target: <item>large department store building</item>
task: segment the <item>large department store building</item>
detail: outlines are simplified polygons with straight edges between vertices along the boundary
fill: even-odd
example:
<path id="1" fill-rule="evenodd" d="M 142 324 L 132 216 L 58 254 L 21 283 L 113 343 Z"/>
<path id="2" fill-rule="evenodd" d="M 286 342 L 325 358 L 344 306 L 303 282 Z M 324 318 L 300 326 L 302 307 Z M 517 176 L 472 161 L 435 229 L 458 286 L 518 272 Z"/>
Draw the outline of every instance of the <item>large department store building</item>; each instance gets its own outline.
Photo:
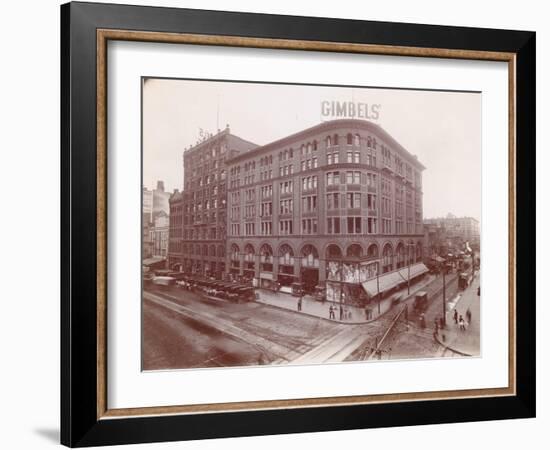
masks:
<path id="1" fill-rule="evenodd" d="M 223 260 L 224 271 L 234 277 L 250 279 L 257 286 L 267 288 L 286 288 L 298 282 L 311 291 L 317 286 L 326 288 L 326 298 L 331 301 L 360 301 L 386 291 L 425 272 L 427 268 L 422 264 L 423 244 L 422 182 L 423 165 L 380 126 L 365 120 L 344 119 L 325 122 L 268 144 L 233 153 L 225 161 L 227 182 L 227 222 L 226 235 L 217 235 L 217 246 L 225 239 L 226 256 Z M 195 234 L 189 237 L 189 243 L 202 236 Z"/>

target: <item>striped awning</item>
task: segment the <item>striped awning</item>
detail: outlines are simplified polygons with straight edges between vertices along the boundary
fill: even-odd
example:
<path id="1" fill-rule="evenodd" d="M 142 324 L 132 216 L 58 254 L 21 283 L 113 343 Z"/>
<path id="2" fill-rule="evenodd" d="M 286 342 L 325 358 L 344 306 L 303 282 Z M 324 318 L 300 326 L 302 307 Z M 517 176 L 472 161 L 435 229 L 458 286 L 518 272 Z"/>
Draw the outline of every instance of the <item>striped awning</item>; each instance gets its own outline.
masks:
<path id="1" fill-rule="evenodd" d="M 429 272 L 429 269 L 422 263 L 417 263 L 410 266 L 410 277 L 411 279 L 421 275 L 427 272 Z M 407 267 L 403 267 L 405 268 L 400 269 L 399 273 L 403 278 L 406 282 L 408 280 L 409 272 L 409 268 Z"/>
<path id="2" fill-rule="evenodd" d="M 383 293 L 390 290 L 396 286 L 404 281 L 398 271 L 394 271 L 389 273 L 383 274 L 376 278 L 367 281 L 362 283 L 362 286 L 369 295 L 370 296 L 374 296 L 378 294 L 378 292 Z"/>
<path id="3" fill-rule="evenodd" d="M 380 293 L 384 293 L 392 289 L 398 285 L 408 281 L 409 271 L 409 267 L 406 267 L 399 270 L 383 274 L 378 277 L 362 283 L 362 286 L 369 296 L 374 296 Z M 422 263 L 417 263 L 410 266 L 410 278 L 412 279 L 429 271 L 427 267 Z"/>

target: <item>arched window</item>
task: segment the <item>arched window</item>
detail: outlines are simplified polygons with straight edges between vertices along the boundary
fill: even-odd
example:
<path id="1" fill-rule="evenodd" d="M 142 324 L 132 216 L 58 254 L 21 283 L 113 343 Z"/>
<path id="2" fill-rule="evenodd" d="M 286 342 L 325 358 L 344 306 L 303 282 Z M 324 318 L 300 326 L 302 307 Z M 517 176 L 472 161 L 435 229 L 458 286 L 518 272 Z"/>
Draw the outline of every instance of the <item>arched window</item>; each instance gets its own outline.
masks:
<path id="1" fill-rule="evenodd" d="M 315 152 L 318 148 L 318 144 L 316 140 L 314 140 L 313 143 L 313 149 Z"/>
<path id="2" fill-rule="evenodd" d="M 245 247 L 244 251 L 245 255 L 244 257 L 245 261 L 249 262 L 253 262 L 255 254 L 254 253 L 254 249 L 252 245 L 251 244 L 247 244 Z"/>
<path id="3" fill-rule="evenodd" d="M 334 134 L 333 137 L 333 145 L 336 145 L 334 146 L 338 145 L 338 140 L 339 138 L 337 134 Z"/>
<path id="4" fill-rule="evenodd" d="M 260 252 L 260 262 L 263 263 L 268 263 L 272 264 L 273 262 L 273 253 L 272 248 L 267 244 L 265 244 L 261 247 Z"/>
<path id="5" fill-rule="evenodd" d="M 346 256 L 348 257 L 359 258 L 363 256 L 363 248 L 358 244 L 352 244 L 347 248 L 346 252 Z"/>
<path id="6" fill-rule="evenodd" d="M 239 261 L 240 257 L 240 252 L 239 248 L 236 244 L 232 244 L 231 249 L 231 260 L 234 261 Z"/>
<path id="7" fill-rule="evenodd" d="M 326 139 L 326 147 L 329 148 L 332 146 L 332 140 L 330 136 L 327 136 Z"/>
<path id="8" fill-rule="evenodd" d="M 390 244 L 386 244 L 384 247 L 382 257 L 382 273 L 390 272 L 393 268 L 393 252 L 392 248 Z"/>
<path id="9" fill-rule="evenodd" d="M 372 147 L 372 140 L 370 136 L 368 136 L 367 139 L 367 147 L 370 148 Z"/>
<path id="10" fill-rule="evenodd" d="M 346 137 L 346 144 L 348 145 L 352 145 L 353 143 L 353 137 L 351 133 L 348 133 Z"/>
<path id="11" fill-rule="evenodd" d="M 317 250 L 313 245 L 307 244 L 309 245 L 304 246 L 301 252 L 302 258 L 302 267 L 312 267 L 319 268 L 319 255 Z"/>
<path id="12" fill-rule="evenodd" d="M 396 249 L 396 268 L 399 269 L 405 266 L 406 264 L 406 252 L 405 247 L 403 243 L 399 243 Z"/>
<path id="13" fill-rule="evenodd" d="M 376 244 L 372 244 L 368 247 L 367 252 L 367 256 L 369 259 L 372 258 L 378 258 L 379 254 L 378 250 L 378 246 Z"/>
<path id="14" fill-rule="evenodd" d="M 342 258 L 342 252 L 339 246 L 335 245 L 336 244 L 332 244 L 327 247 L 326 252 L 326 258 L 329 259 L 338 259 Z"/>
<path id="15" fill-rule="evenodd" d="M 358 147 L 360 146 L 360 138 L 359 134 L 355 134 L 354 137 L 354 145 Z"/>
<path id="16" fill-rule="evenodd" d="M 280 247 L 279 252 L 279 264 L 284 265 L 294 265 L 294 254 L 292 249 L 289 245 L 285 244 L 284 244 Z"/>

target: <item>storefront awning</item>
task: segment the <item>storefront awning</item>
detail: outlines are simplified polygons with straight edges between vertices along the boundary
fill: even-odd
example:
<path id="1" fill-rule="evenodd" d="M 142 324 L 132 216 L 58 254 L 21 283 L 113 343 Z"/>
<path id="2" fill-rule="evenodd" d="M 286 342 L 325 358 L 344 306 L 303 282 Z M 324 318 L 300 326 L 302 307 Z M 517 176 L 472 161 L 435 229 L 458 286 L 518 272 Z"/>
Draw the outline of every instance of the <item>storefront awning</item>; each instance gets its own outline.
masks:
<path id="1" fill-rule="evenodd" d="M 404 281 L 399 272 L 396 271 L 381 275 L 377 278 L 372 279 L 368 281 L 361 283 L 363 287 L 369 296 L 375 296 L 378 292 L 383 293 L 393 288 Z"/>
<path id="2" fill-rule="evenodd" d="M 429 271 L 429 269 L 422 263 L 417 263 L 410 266 L 410 276 L 411 279 L 415 277 L 419 276 Z M 408 280 L 409 272 L 409 268 L 405 266 L 405 268 L 400 269 L 399 273 L 403 278 L 406 282 Z"/>
<path id="3" fill-rule="evenodd" d="M 375 296 L 378 292 L 383 293 L 390 290 L 396 286 L 408 281 L 409 268 L 406 267 L 399 270 L 381 275 L 377 278 L 372 279 L 365 282 L 361 283 L 363 287 L 369 296 Z M 427 267 L 422 263 L 417 263 L 410 266 L 410 278 L 412 279 L 429 271 Z"/>

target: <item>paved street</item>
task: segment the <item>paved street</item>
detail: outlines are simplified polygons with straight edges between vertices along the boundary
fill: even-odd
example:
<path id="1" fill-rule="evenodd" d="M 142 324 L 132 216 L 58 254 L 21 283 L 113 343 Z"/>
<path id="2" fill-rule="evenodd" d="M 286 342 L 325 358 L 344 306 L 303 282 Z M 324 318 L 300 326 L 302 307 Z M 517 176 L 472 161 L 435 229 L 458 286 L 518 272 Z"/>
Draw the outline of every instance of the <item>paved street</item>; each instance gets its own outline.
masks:
<path id="1" fill-rule="evenodd" d="M 255 303 L 238 304 L 208 299 L 192 292 L 171 288 L 163 291 L 145 291 L 143 298 L 143 366 L 145 370 L 176 368 L 228 366 L 259 364 L 283 364 L 296 361 L 327 362 L 347 356 L 345 349 L 353 341 L 357 342 L 367 331 L 361 326 L 337 324 L 329 321 Z M 371 333 L 379 331 L 379 325 L 370 328 Z"/>
<path id="2" fill-rule="evenodd" d="M 308 364 L 338 362 L 365 359 L 390 327 L 397 314 L 406 303 L 409 309 L 408 320 L 399 319 L 383 341 L 381 359 L 400 359 L 424 357 L 462 356 L 433 338 L 434 318 L 442 316 L 442 277 L 431 277 L 426 284 L 412 289 L 410 299 L 370 323 L 344 323 L 271 305 L 254 302 L 240 304 L 207 298 L 199 294 L 174 287 L 144 291 L 143 299 L 143 368 L 147 370 L 268 364 Z M 471 301 L 470 290 L 475 293 L 479 282 L 459 295 L 456 274 L 447 276 L 447 323 L 452 324 L 452 309 L 456 306 L 463 315 Z M 446 343 L 463 342 L 466 335 L 471 336 L 470 348 L 479 347 L 479 309 L 471 307 L 472 319 L 469 330 L 456 338 L 453 327 L 447 327 Z M 430 302 L 425 314 L 427 328 L 421 329 L 418 315 L 412 312 L 413 293 L 418 287 L 428 292 Z M 296 299 L 288 295 L 288 302 L 296 303 Z"/>

